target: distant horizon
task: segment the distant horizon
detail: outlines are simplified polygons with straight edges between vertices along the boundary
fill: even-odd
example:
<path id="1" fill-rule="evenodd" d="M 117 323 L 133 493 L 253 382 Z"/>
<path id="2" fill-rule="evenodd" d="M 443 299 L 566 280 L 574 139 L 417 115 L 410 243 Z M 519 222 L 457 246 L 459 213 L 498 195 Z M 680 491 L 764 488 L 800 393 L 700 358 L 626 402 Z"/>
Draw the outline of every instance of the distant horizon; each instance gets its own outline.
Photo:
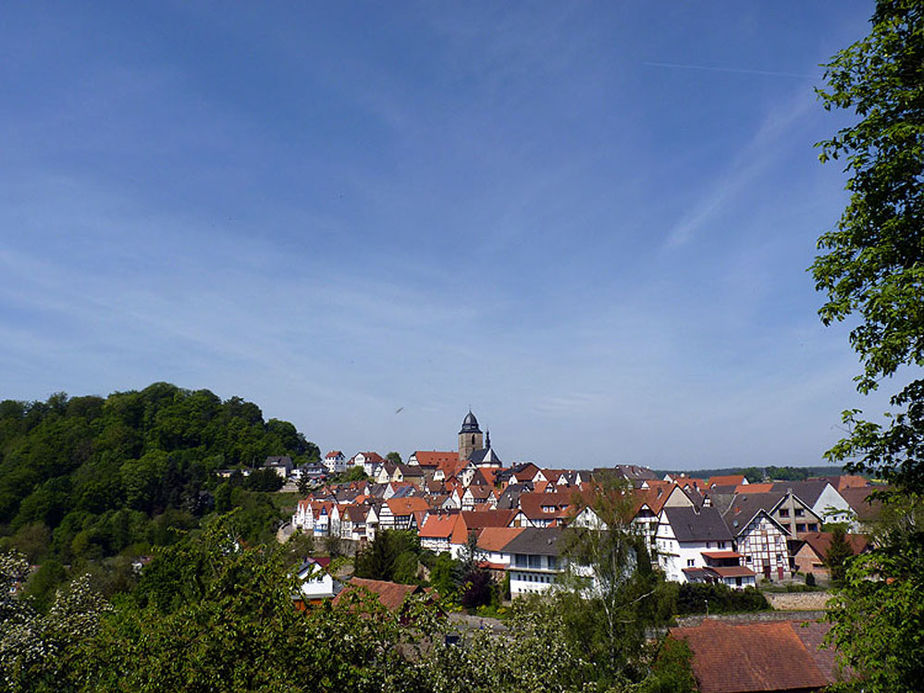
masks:
<path id="1" fill-rule="evenodd" d="M 825 112 L 812 90 L 823 83 L 821 63 L 867 33 L 873 3 L 611 3 L 302 5 L 148 2 L 79 6 L 38 1 L 6 7 L 0 30 L 0 88 L 7 97 L 0 118 L 0 367 L 6 397 L 40 398 L 54 392 L 113 392 L 165 381 L 258 402 L 267 417 L 287 419 L 319 445 L 375 449 L 445 448 L 470 405 L 504 459 L 540 460 L 551 466 L 603 466 L 622 459 L 650 467 L 815 465 L 841 436 L 840 411 L 858 407 L 874 418 L 888 407 L 886 395 L 858 396 L 852 378 L 860 369 L 844 323 L 826 329 L 815 314 L 822 301 L 808 272 L 818 235 L 834 227 L 847 198 L 841 166 L 819 164 L 814 144 L 850 122 L 847 114 Z"/>

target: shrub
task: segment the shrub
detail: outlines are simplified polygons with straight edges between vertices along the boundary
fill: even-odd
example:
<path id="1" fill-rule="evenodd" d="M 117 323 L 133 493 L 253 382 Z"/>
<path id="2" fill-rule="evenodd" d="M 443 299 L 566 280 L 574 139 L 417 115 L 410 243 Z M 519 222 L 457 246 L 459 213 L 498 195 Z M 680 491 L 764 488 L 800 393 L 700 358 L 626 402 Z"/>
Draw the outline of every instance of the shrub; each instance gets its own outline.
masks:
<path id="1" fill-rule="evenodd" d="M 757 589 L 749 587 L 743 590 L 734 590 L 724 585 L 717 585 L 694 583 L 682 583 L 679 589 L 677 605 L 678 614 L 746 612 L 758 611 L 769 609 L 769 605 L 763 595 Z"/>

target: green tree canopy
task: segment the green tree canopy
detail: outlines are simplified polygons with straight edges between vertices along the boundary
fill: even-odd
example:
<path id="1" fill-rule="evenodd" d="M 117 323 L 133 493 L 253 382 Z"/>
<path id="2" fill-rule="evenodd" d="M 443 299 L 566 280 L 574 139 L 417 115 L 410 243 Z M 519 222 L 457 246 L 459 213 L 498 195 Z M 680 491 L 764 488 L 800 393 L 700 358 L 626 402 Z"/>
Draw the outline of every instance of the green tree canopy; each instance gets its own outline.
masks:
<path id="1" fill-rule="evenodd" d="M 884 378 L 911 375 L 911 379 L 890 400 L 894 408 L 887 426 L 861 420 L 858 411 L 845 411 L 844 418 L 853 432 L 828 453 L 833 461 L 846 461 L 849 469 L 877 473 L 909 490 L 924 491 L 924 381 L 917 376 L 924 363 L 924 5 L 915 0 L 878 0 L 869 36 L 838 53 L 826 66 L 827 87 L 817 90 L 826 109 L 851 109 L 859 120 L 820 144 L 822 161 L 844 159 L 850 200 L 835 229 L 821 235 L 817 244 L 821 252 L 811 267 L 817 289 L 828 295 L 819 313 L 825 325 L 851 318 L 859 320 L 850 334 L 850 341 L 864 368 L 856 378 L 859 391 L 867 393 L 877 388 Z"/>
<path id="2" fill-rule="evenodd" d="M 859 391 L 867 394 L 889 378 L 900 378 L 902 383 L 892 395 L 884 424 L 862 419 L 860 410 L 843 412 L 850 433 L 827 453 L 830 460 L 844 462 L 848 470 L 878 474 L 892 483 L 892 503 L 906 508 L 875 551 L 850 561 L 829 615 L 834 623 L 830 636 L 844 662 L 856 668 L 865 691 L 918 690 L 924 671 L 924 581 L 924 535 L 917 520 L 924 481 L 924 380 L 920 376 L 924 360 L 924 5 L 918 0 L 877 0 L 869 35 L 839 53 L 825 66 L 827 86 L 818 92 L 826 109 L 851 109 L 857 120 L 820 144 L 822 161 L 844 159 L 850 200 L 836 228 L 819 237 L 819 254 L 811 268 L 817 288 L 828 295 L 819 313 L 825 324 L 848 319 L 857 321 L 849 340 L 864 367 L 856 379 Z M 839 578 L 840 566 L 832 566 L 832 577 Z"/>

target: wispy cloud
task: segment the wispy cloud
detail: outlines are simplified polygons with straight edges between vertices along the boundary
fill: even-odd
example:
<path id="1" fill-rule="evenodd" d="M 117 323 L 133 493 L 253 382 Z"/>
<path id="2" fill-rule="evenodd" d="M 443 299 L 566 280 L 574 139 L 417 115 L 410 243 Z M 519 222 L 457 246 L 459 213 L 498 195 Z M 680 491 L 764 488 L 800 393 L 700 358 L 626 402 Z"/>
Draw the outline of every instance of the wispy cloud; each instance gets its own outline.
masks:
<path id="1" fill-rule="evenodd" d="M 668 233 L 666 247 L 675 248 L 688 242 L 709 222 L 743 191 L 748 188 L 780 158 L 785 148 L 780 146 L 781 140 L 809 113 L 817 106 L 814 95 L 806 90 L 800 90 L 789 103 L 771 110 L 753 136 L 739 151 L 711 186 L 707 188 L 699 202 L 692 207 Z"/>

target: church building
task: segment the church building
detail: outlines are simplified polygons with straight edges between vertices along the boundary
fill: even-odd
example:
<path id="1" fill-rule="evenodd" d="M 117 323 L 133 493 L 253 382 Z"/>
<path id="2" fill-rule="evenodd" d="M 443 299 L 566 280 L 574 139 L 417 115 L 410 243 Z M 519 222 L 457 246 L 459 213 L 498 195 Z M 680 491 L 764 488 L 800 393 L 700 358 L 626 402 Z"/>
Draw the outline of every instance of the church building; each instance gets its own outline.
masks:
<path id="1" fill-rule="evenodd" d="M 490 434 L 485 437 L 482 433 L 475 415 L 470 410 L 464 419 L 458 437 L 459 459 L 471 461 L 476 466 L 501 467 L 502 463 L 491 447 Z"/>

